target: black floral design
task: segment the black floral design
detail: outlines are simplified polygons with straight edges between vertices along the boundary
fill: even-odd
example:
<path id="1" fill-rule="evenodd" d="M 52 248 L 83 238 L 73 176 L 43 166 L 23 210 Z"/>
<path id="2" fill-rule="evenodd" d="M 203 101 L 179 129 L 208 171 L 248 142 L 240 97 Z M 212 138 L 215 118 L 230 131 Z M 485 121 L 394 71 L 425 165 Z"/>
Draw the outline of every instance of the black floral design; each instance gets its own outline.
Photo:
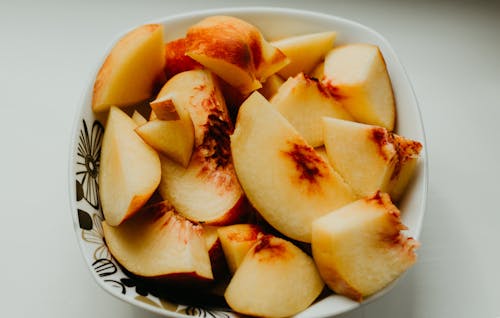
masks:
<path id="1" fill-rule="evenodd" d="M 102 259 L 98 259 L 92 263 L 92 265 L 100 277 L 104 277 L 112 275 L 118 271 L 116 266 L 110 259 L 104 258 L 100 258 Z"/>
<path id="2" fill-rule="evenodd" d="M 105 279 L 104 282 L 111 283 L 112 285 L 113 286 L 120 289 L 121 290 L 121 294 L 125 295 L 126 293 L 126 286 L 121 282 L 116 280 L 110 279 Z"/>
<path id="3" fill-rule="evenodd" d="M 82 229 L 82 238 L 84 241 L 98 245 L 94 252 L 93 256 L 94 260 L 105 259 L 111 259 L 111 255 L 106 245 L 105 246 L 104 235 L 102 225 L 103 219 L 99 213 L 94 213 L 92 216 L 92 223 L 93 225 L 90 230 Z"/>
<path id="4" fill-rule="evenodd" d="M 76 185 L 77 201 L 84 199 L 95 209 L 99 209 L 98 184 L 98 176 L 100 161 L 101 144 L 104 131 L 103 125 L 98 121 L 94 121 L 90 134 L 85 120 L 83 120 L 83 126 L 80 131 L 79 140 L 77 148 L 77 160 Z"/>
<path id="5" fill-rule="evenodd" d="M 206 318 L 230 318 L 231 316 L 227 313 L 221 311 L 209 309 L 202 307 L 189 306 L 185 308 L 185 314 L 191 316 Z"/>
<path id="6" fill-rule="evenodd" d="M 183 302 L 176 298 L 178 291 L 166 291 L 131 275 L 114 260 L 105 243 L 102 225 L 103 217 L 100 207 L 98 178 L 102 140 L 104 132 L 104 126 L 98 121 L 94 121 L 90 130 L 85 119 L 79 134 L 79 139 L 77 147 L 76 172 L 76 197 L 79 202 L 83 200 L 93 207 L 96 211 L 88 213 L 84 207 L 77 208 L 78 224 L 81 230 L 81 239 L 96 246 L 92 255 L 92 267 L 101 280 L 119 290 L 122 295 L 131 295 L 136 300 L 141 301 L 151 306 L 159 307 L 172 312 L 182 313 L 189 316 L 209 318 L 230 318 L 234 316 L 224 309 L 199 306 L 178 305 Z"/>
<path id="7" fill-rule="evenodd" d="M 89 213 L 83 210 L 79 209 L 77 209 L 79 225 L 82 230 L 92 230 L 93 226 L 93 222 L 91 217 Z"/>
<path id="8" fill-rule="evenodd" d="M 128 277 L 120 279 L 121 283 L 127 287 L 135 287 L 135 289 L 136 293 L 142 296 L 147 296 L 151 292 L 146 284 L 143 284 L 140 280 L 136 280 L 132 278 Z"/>

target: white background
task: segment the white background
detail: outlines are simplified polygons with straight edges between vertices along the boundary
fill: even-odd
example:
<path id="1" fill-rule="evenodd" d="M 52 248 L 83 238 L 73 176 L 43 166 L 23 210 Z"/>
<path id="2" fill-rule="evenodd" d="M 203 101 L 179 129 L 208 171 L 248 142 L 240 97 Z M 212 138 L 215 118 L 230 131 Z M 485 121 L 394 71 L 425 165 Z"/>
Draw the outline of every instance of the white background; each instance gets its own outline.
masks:
<path id="1" fill-rule="evenodd" d="M 75 238 L 69 208 L 67 172 L 70 136 L 76 107 L 93 69 L 101 58 L 110 41 L 123 31 L 146 21 L 190 10 L 228 6 L 255 5 L 285 6 L 329 13 L 358 21 L 375 29 L 389 40 L 406 68 L 419 100 L 427 135 L 430 175 L 427 211 L 425 216 L 418 262 L 388 295 L 341 318 L 409 317 L 500 317 L 500 135 L 500 2 L 414 1 L 410 2 L 386 1 L 279 1 L 232 2 L 228 1 L 52 1 L 0 1 L 0 173 L 0 247 L 0 317 L 140 317 L 157 317 L 111 297 L 96 285 L 85 265 Z"/>

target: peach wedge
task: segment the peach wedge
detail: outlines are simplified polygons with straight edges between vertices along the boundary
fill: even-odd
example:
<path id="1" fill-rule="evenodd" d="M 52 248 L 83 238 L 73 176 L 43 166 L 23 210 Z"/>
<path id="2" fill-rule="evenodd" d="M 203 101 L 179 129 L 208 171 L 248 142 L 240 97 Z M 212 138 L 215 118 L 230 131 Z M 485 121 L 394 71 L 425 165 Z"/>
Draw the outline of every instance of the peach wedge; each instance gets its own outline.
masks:
<path id="1" fill-rule="evenodd" d="M 193 285 L 210 282 L 213 278 L 210 260 L 205 240 L 202 233 L 203 229 L 200 225 L 193 224 L 162 203 L 158 203 L 146 209 L 117 227 L 110 226 L 106 221 L 102 223 L 107 246 L 115 259 L 130 272 L 135 275 L 164 282 L 182 283 L 186 285 Z"/>
<path id="2" fill-rule="evenodd" d="M 323 133 L 321 126 L 322 117 L 330 117 L 348 120 L 353 120 L 352 116 L 345 110 L 341 103 L 336 100 L 322 85 L 320 82 L 313 78 L 306 76 L 301 72 L 295 76 L 289 78 L 279 89 L 270 101 L 276 108 L 294 127 L 304 138 L 309 145 L 313 147 L 318 147 L 324 145 Z"/>
<path id="3" fill-rule="evenodd" d="M 317 218 L 356 199 L 351 189 L 336 173 L 326 161 L 315 152 L 285 118 L 259 93 L 255 91 L 242 105 L 239 112 L 234 133 L 231 137 L 231 148 L 235 167 L 239 181 L 251 203 L 268 223 L 282 233 L 293 239 L 305 242 L 310 242 L 312 221 Z"/>
<path id="4" fill-rule="evenodd" d="M 263 235 L 248 252 L 230 282 L 225 293 L 225 298 L 230 307 L 237 312 L 252 316 L 267 317 L 289 317 L 307 308 L 316 299 L 323 289 L 324 284 L 311 257 L 290 242 L 271 235 Z"/>
<path id="5" fill-rule="evenodd" d="M 320 273 L 327 285 L 334 291 L 358 301 L 377 292 L 394 280 L 415 263 L 416 259 L 415 249 L 420 245 L 411 238 L 407 238 L 401 231 L 407 229 L 401 222 L 399 209 L 392 204 L 389 195 L 378 192 L 372 196 L 359 200 L 319 218 L 313 222 L 312 238 L 312 247 L 313 257 Z"/>
<path id="6" fill-rule="evenodd" d="M 398 201 L 401 197 L 415 170 L 422 147 L 420 142 L 405 138 L 390 132 L 382 127 L 323 117 L 325 146 L 330 163 L 359 196 L 364 197 L 372 194 L 378 190 L 389 193 L 393 201 Z"/>
<path id="7" fill-rule="evenodd" d="M 243 212 L 244 195 L 237 179 L 231 158 L 230 142 L 229 137 L 233 129 L 225 103 L 220 91 L 217 79 L 209 70 L 192 70 L 177 74 L 160 91 L 159 96 L 172 95 L 176 103 L 183 106 L 189 113 L 193 123 L 194 131 L 194 148 L 189 164 L 185 167 L 165 156 L 161 156 L 162 177 L 159 187 L 159 191 L 162 197 L 172 203 L 178 212 L 192 221 L 201 222 L 212 225 L 224 225 L 234 222 L 239 219 Z"/>
<path id="8" fill-rule="evenodd" d="M 395 104 L 391 83 L 384 59 L 378 47 L 370 44 L 349 44 L 342 46 L 336 47 L 326 55 L 324 65 L 324 75 L 323 82 L 331 91 L 343 104 L 356 120 L 363 123 L 381 126 L 391 131 L 394 130 L 396 113 Z"/>
<path id="9" fill-rule="evenodd" d="M 148 24 L 137 28 L 130 32 L 120 39 L 112 49 L 98 72 L 93 89 L 92 108 L 95 112 L 107 111 L 112 105 L 120 107 L 132 105 L 143 101 L 153 97 L 155 87 L 164 80 L 164 74 L 165 52 L 163 40 L 163 26 L 159 24 Z"/>
<path id="10" fill-rule="evenodd" d="M 150 103 L 154 112 L 158 115 L 157 118 L 146 123 L 135 130 L 146 142 L 161 153 L 185 167 L 188 165 L 192 154 L 194 142 L 194 129 L 190 114 L 184 106 L 176 100 L 174 96 L 166 95 Z M 178 118 L 176 119 L 162 120 L 163 116 L 157 114 L 160 107 L 154 105 L 163 105 L 168 104 L 169 111 L 167 112 L 170 116 Z"/>
<path id="11" fill-rule="evenodd" d="M 231 274 L 234 274 L 244 258 L 246 254 L 261 235 L 263 235 L 262 230 L 257 225 L 251 224 L 235 224 L 230 226 L 221 227 L 217 230 L 218 236 Z"/>
<path id="12" fill-rule="evenodd" d="M 286 65 L 289 61 L 283 53 L 268 43 L 256 27 L 238 18 L 226 16 L 213 16 L 204 19 L 191 27 L 187 32 L 186 41 L 186 54 L 212 71 L 245 95 L 261 87 L 260 83 Z"/>
<path id="13" fill-rule="evenodd" d="M 336 32 L 331 31 L 329 32 L 325 32 L 313 33 L 289 37 L 271 42 L 271 44 L 279 49 L 290 59 L 290 63 L 278 72 L 279 75 L 286 79 L 302 72 L 306 74 L 310 73 L 317 64 L 323 60 L 327 52 L 332 49 L 336 36 Z"/>
<path id="14" fill-rule="evenodd" d="M 160 160 L 156 151 L 142 140 L 134 131 L 137 125 L 128 115 L 116 107 L 112 107 L 109 113 L 102 144 L 101 159 L 99 177 L 99 191 L 103 212 L 107 223 L 112 226 L 118 225 L 138 211 L 148 200 L 159 185 L 161 174 Z"/>

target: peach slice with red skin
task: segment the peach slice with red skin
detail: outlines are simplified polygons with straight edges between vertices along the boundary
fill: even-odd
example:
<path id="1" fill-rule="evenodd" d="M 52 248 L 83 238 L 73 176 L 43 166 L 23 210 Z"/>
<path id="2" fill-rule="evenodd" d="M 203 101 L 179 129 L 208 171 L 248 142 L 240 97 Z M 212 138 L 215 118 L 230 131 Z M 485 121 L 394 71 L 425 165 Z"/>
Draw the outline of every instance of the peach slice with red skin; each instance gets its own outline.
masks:
<path id="1" fill-rule="evenodd" d="M 180 38 L 175 40 L 167 42 L 165 45 L 165 73 L 168 80 L 175 75 L 182 72 L 197 69 L 203 68 L 203 66 L 188 56 L 186 54 L 186 38 Z"/>
<path id="2" fill-rule="evenodd" d="M 395 103 L 392 86 L 383 56 L 378 47 L 372 44 L 356 43 L 341 46 L 334 48 L 326 55 L 324 65 L 324 76 L 322 81 L 339 100 L 357 121 L 368 124 L 381 126 L 391 131 L 395 128 L 396 112 Z"/>
<path id="3" fill-rule="evenodd" d="M 103 214 L 108 224 L 115 226 L 120 224 L 139 210 L 147 202 L 158 186 L 161 176 L 160 160 L 156 151 L 139 137 L 134 130 L 138 127 L 134 120 L 117 107 L 111 107 L 108 117 L 102 143 L 99 177 L 99 193 Z"/>
<path id="4" fill-rule="evenodd" d="M 175 212 L 168 203 L 160 202 L 149 207 L 117 227 L 110 226 L 107 221 L 103 221 L 103 230 L 107 245 L 114 258 L 132 274 L 147 279 L 152 282 L 175 283 L 185 286 L 202 285 L 213 281 L 211 265 L 202 227 L 191 222 Z"/>
<path id="5" fill-rule="evenodd" d="M 414 239 L 406 237 L 401 231 L 407 229 L 401 222 L 399 210 L 392 203 L 388 194 L 378 192 L 371 196 L 359 200 L 319 218 L 313 222 L 312 238 L 312 248 L 313 256 L 320 274 L 328 286 L 334 291 L 358 301 L 381 290 L 415 263 L 416 259 L 415 249 L 420 245 Z"/>
<path id="6" fill-rule="evenodd" d="M 177 101 L 175 95 L 166 94 L 155 100 L 150 103 L 152 110 L 156 117 L 135 130 L 145 141 L 159 152 L 185 167 L 188 165 L 192 154 L 194 142 L 194 129 L 192 120 L 190 114 L 181 101 Z"/>
<path id="7" fill-rule="evenodd" d="M 318 147 L 324 144 L 323 133 L 321 126 L 319 128 L 317 123 L 321 123 L 323 117 L 330 117 L 348 120 L 353 120 L 353 118 L 344 108 L 341 103 L 337 101 L 319 81 L 304 74 L 300 73 L 293 77 L 288 78 L 286 82 L 280 86 L 276 94 L 272 97 L 270 101 L 276 108 L 294 127 L 304 138 L 307 143 L 313 147 Z"/>
<path id="8" fill-rule="evenodd" d="M 314 219 L 357 199 L 348 185 L 344 182 L 324 159 L 317 154 L 313 148 L 309 146 L 289 122 L 258 92 L 254 92 L 242 105 L 239 112 L 234 133 L 231 137 L 231 144 L 232 156 L 238 178 L 250 202 L 269 224 L 285 235 L 293 239 L 309 243 L 311 239 L 311 224 Z"/>
<path id="9" fill-rule="evenodd" d="M 92 106 L 93 111 L 98 112 L 108 111 L 111 106 L 117 106 L 119 107 L 133 105 L 153 97 L 154 89 L 165 80 L 163 69 L 165 61 L 165 53 L 163 41 L 163 26 L 159 24 L 147 24 L 139 27 L 128 33 L 116 43 L 106 58 L 98 73 L 93 87 Z"/>
<path id="10" fill-rule="evenodd" d="M 223 225 L 233 223 L 241 219 L 245 211 L 245 204 L 244 195 L 236 176 L 231 158 L 230 140 L 229 136 L 234 130 L 216 78 L 209 70 L 192 70 L 178 74 L 168 81 L 159 93 L 159 97 L 168 95 L 172 95 L 176 103 L 182 104 L 189 113 L 193 123 L 194 131 L 194 147 L 191 159 L 185 168 L 165 156 L 161 156 L 162 177 L 159 187 L 159 191 L 163 198 L 171 202 L 179 213 L 191 220 L 211 225 Z"/>
<path id="11" fill-rule="evenodd" d="M 422 147 L 421 143 L 397 135 L 382 127 L 331 118 L 323 118 L 323 130 L 327 155 L 333 167 L 361 198 L 372 194 L 378 190 L 389 193 L 393 201 L 398 201 L 401 197 L 415 170 Z"/>
<path id="12" fill-rule="evenodd" d="M 220 227 L 217 231 L 220 242 L 231 274 L 234 274 L 244 258 L 246 254 L 257 240 L 263 233 L 261 229 L 257 225 L 251 224 L 236 224 L 234 225 Z"/>
<path id="13" fill-rule="evenodd" d="M 238 18 L 226 16 L 213 16 L 204 19 L 188 29 L 186 37 L 186 54 L 212 71 L 238 90 L 245 96 L 262 86 L 260 81 L 265 81 L 266 78 L 275 73 L 289 62 L 286 56 L 279 50 L 268 43 L 256 27 Z"/>
<path id="14" fill-rule="evenodd" d="M 247 315 L 265 317 L 289 317 L 307 308 L 316 299 L 323 289 L 324 284 L 311 257 L 287 240 L 270 235 L 264 235 L 258 239 L 247 253 L 231 280 L 225 292 L 225 298 L 230 307 L 237 312 Z"/>
<path id="15" fill-rule="evenodd" d="M 220 239 L 219 240 L 217 229 L 218 231 L 219 226 L 202 225 L 203 229 L 203 235 L 205 240 L 209 255 L 211 263 L 213 275 L 216 280 L 224 280 L 228 275 L 228 266 L 226 262 Z"/>

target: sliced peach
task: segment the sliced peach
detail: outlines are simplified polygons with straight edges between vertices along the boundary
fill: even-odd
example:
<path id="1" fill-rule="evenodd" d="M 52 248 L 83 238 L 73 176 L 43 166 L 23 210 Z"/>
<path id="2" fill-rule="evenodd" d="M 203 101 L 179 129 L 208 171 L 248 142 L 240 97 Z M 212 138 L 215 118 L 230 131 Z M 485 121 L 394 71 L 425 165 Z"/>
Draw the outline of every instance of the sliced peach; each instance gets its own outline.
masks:
<path id="1" fill-rule="evenodd" d="M 329 118 L 323 118 L 325 146 L 329 160 L 334 168 L 360 197 L 371 195 L 378 190 L 389 193 L 395 202 L 401 197 L 415 170 L 422 147 L 421 143 L 393 134 L 382 127 Z"/>
<path id="2" fill-rule="evenodd" d="M 136 131 L 145 141 L 158 151 L 185 167 L 188 165 L 192 154 L 194 142 L 194 129 L 192 120 L 189 112 L 181 102 L 177 101 L 175 97 L 170 95 L 165 95 L 151 103 L 153 113 L 156 114 L 156 118 L 137 128 Z"/>
<path id="3" fill-rule="evenodd" d="M 270 100 L 278 91 L 281 86 L 285 81 L 278 75 L 276 74 L 272 74 L 262 85 L 264 86 L 258 90 L 266 99 Z"/>
<path id="4" fill-rule="evenodd" d="M 280 88 L 270 101 L 276 108 L 294 127 L 302 136 L 309 145 L 313 147 L 318 147 L 324 144 L 323 135 L 321 124 L 323 117 L 330 117 L 348 120 L 353 120 L 352 116 L 347 112 L 341 104 L 323 87 L 321 83 L 314 78 L 306 76 L 301 72 L 294 77 L 290 77 Z"/>
<path id="5" fill-rule="evenodd" d="M 209 70 L 194 70 L 180 73 L 170 79 L 160 92 L 159 96 L 173 95 L 176 101 L 189 112 L 193 123 L 195 139 L 193 152 L 188 166 L 184 167 L 165 156 L 161 156 L 162 177 L 159 189 L 160 195 L 174 205 L 177 211 L 189 219 L 195 221 L 213 225 L 222 225 L 234 222 L 242 217 L 244 210 L 244 195 L 236 176 L 231 158 L 230 141 L 229 136 L 233 130 L 232 124 L 218 85 L 217 79 Z"/>
<path id="6" fill-rule="evenodd" d="M 180 38 L 175 40 L 167 42 L 165 45 L 165 73 L 168 80 L 175 75 L 182 72 L 195 69 L 199 69 L 203 68 L 203 66 L 188 56 L 186 54 L 186 38 Z"/>
<path id="7" fill-rule="evenodd" d="M 254 92 L 243 104 L 240 109 L 235 130 L 231 138 L 231 146 L 233 162 L 240 182 L 248 199 L 266 221 L 282 233 L 293 239 L 310 243 L 311 226 L 314 219 L 355 200 L 356 198 L 349 186 L 343 181 L 327 162 L 314 151 L 286 119 L 258 92 Z"/>
<path id="8" fill-rule="evenodd" d="M 246 254 L 261 235 L 263 235 L 262 230 L 257 225 L 251 224 L 236 224 L 218 228 L 217 232 L 230 272 L 234 274 L 244 258 Z"/>
<path id="9" fill-rule="evenodd" d="M 162 204 L 158 204 L 150 208 L 146 209 L 126 222 L 117 227 L 110 226 L 107 221 L 103 221 L 103 230 L 107 245 L 114 258 L 131 273 L 140 277 L 160 280 L 164 282 L 181 282 L 186 285 L 213 281 L 213 278 L 209 256 L 203 235 L 201 226 L 192 223 Z"/>
<path id="10" fill-rule="evenodd" d="M 164 79 L 163 69 L 165 61 L 165 53 L 163 41 L 163 26 L 159 24 L 147 24 L 139 27 L 130 32 L 120 39 L 112 49 L 100 69 L 97 75 L 93 90 L 92 105 L 93 111 L 98 112 L 107 111 L 112 105 L 121 107 L 135 104 L 151 98 L 154 94 L 154 90 Z"/>
<path id="11" fill-rule="evenodd" d="M 107 223 L 112 226 L 118 225 L 138 211 L 147 202 L 158 186 L 161 176 L 160 161 L 157 152 L 140 138 L 134 131 L 137 125 L 127 114 L 115 107 L 111 107 L 108 118 L 102 144 L 99 178 L 99 193 L 103 212 Z"/>
<path id="12" fill-rule="evenodd" d="M 323 289 L 324 284 L 311 257 L 288 241 L 269 235 L 263 235 L 248 252 L 230 282 L 225 293 L 225 298 L 230 307 L 237 312 L 247 315 L 263 317 L 289 317 L 298 313 L 307 308 L 316 299 Z"/>
<path id="13" fill-rule="evenodd" d="M 289 37 L 271 42 L 272 45 L 278 48 L 290 59 L 290 63 L 277 73 L 284 78 L 292 77 L 302 72 L 306 74 L 312 71 L 315 66 L 323 60 L 327 52 L 332 49 L 336 36 L 336 32 L 331 31 L 329 32 L 323 32 L 307 34 Z"/>
<path id="14" fill-rule="evenodd" d="M 378 47 L 374 45 L 361 43 L 363 44 L 350 44 L 334 48 L 329 52 L 325 58 L 323 82 L 341 102 L 357 121 L 368 124 L 381 126 L 391 131 L 394 129 L 396 115 L 395 102 L 391 83 L 384 59 Z"/>
<path id="15" fill-rule="evenodd" d="M 186 54 L 212 71 L 245 95 L 261 87 L 260 81 L 264 81 L 268 77 L 276 72 L 288 63 L 286 56 L 267 42 L 256 27 L 238 18 L 226 16 L 212 16 L 206 18 L 189 28 L 186 38 Z"/>
<path id="16" fill-rule="evenodd" d="M 415 263 L 416 259 L 415 249 L 419 246 L 417 242 L 411 238 L 407 238 L 401 231 L 407 229 L 401 222 L 399 210 L 392 203 L 389 196 L 378 191 L 375 195 L 359 200 L 319 218 L 313 222 L 312 238 L 312 246 L 313 256 L 319 271 L 328 286 L 334 291 L 358 301 L 381 290 Z"/>

